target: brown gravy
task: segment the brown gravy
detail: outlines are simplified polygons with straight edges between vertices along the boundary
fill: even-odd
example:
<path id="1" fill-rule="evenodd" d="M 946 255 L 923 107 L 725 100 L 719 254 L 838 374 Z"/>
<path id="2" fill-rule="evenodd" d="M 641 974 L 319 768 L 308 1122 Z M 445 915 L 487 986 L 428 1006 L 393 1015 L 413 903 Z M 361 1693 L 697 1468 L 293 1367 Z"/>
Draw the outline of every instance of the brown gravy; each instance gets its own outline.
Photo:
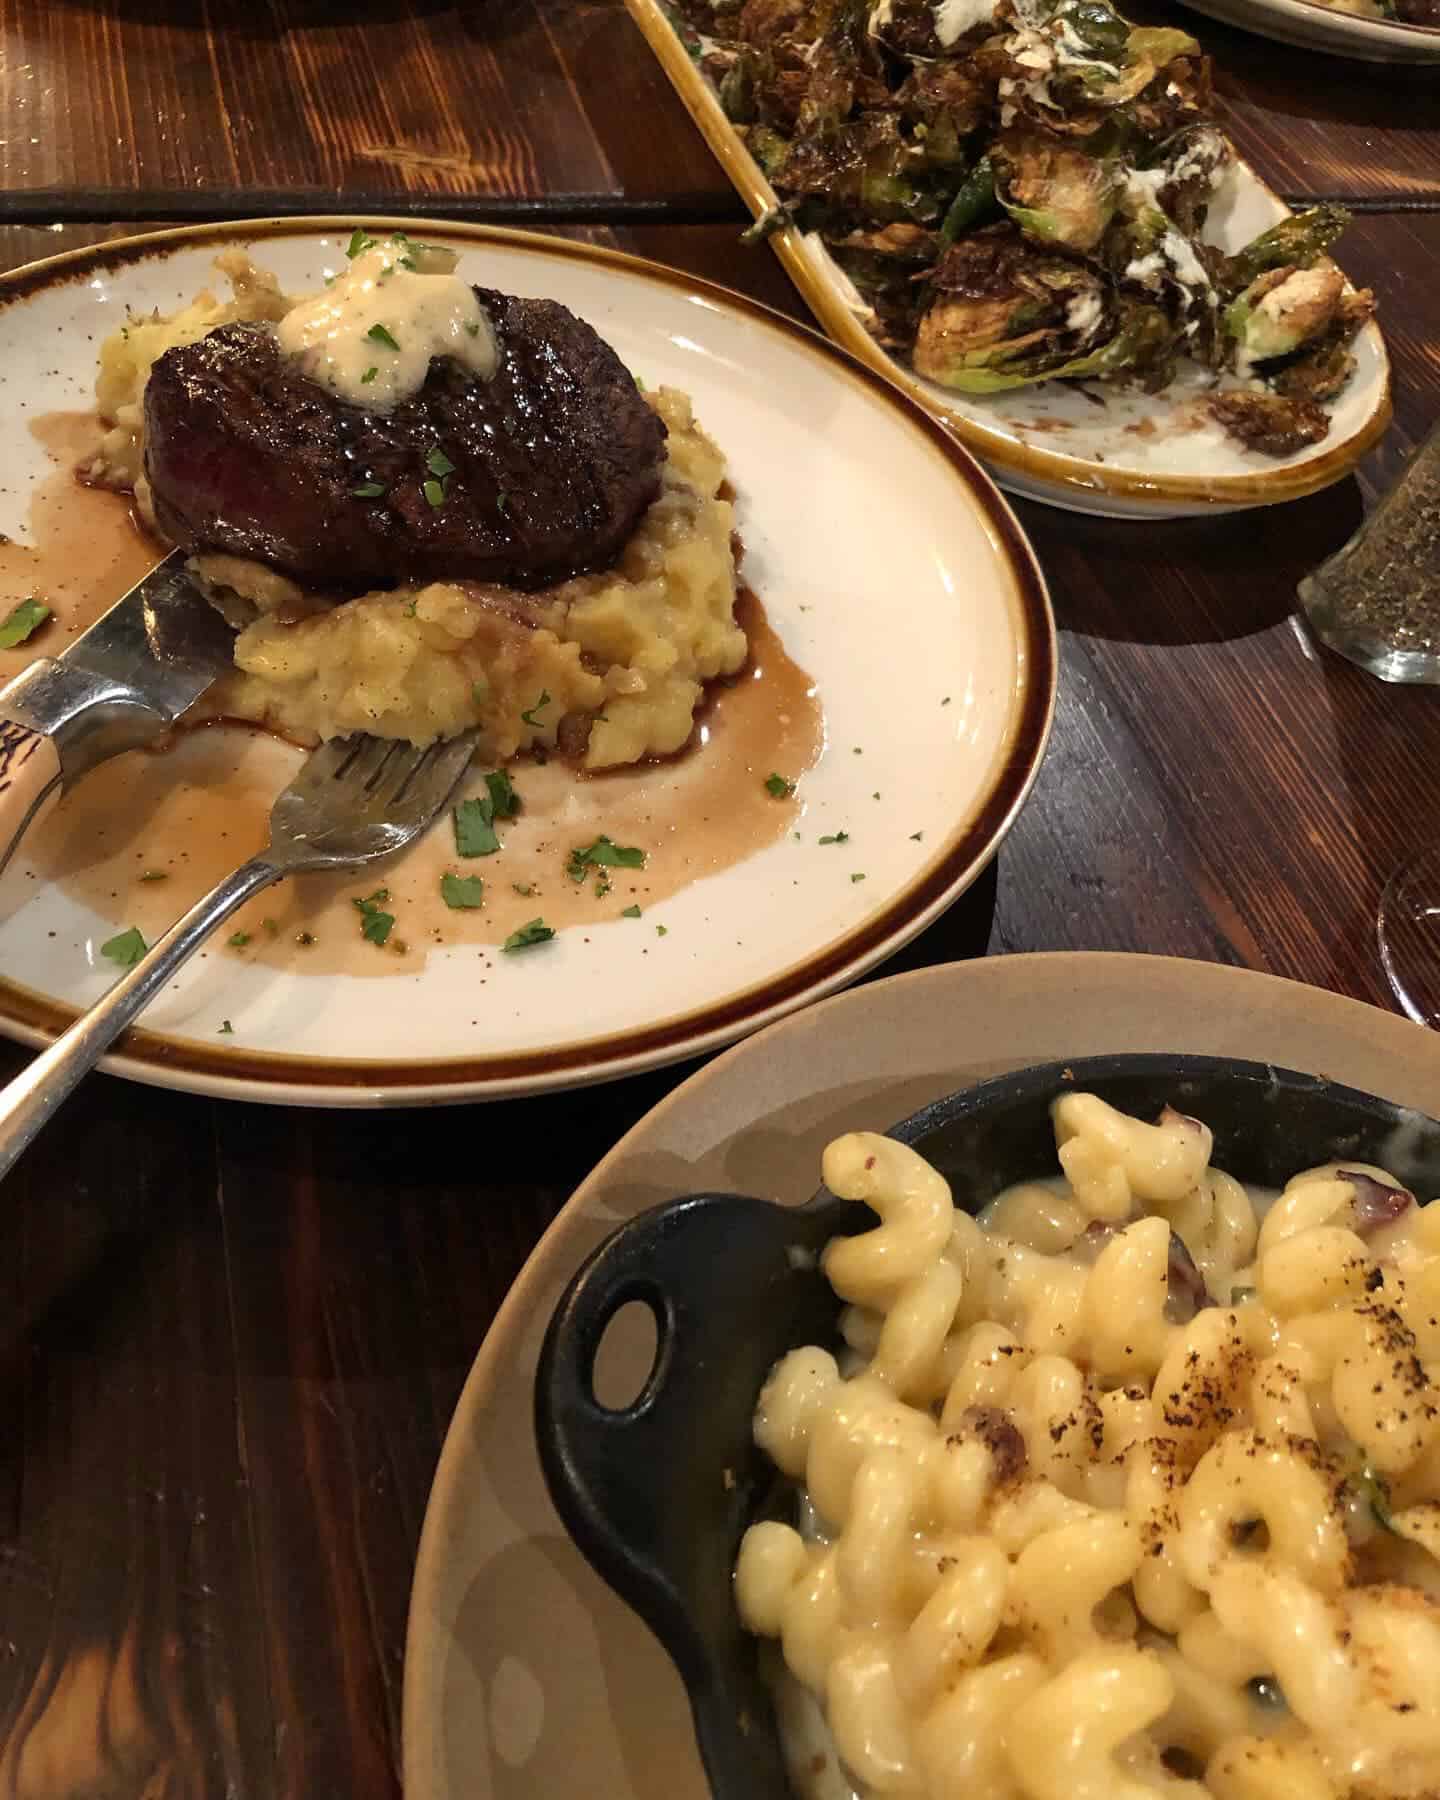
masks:
<path id="1" fill-rule="evenodd" d="M 431 946 L 471 943 L 493 946 L 537 916 L 557 931 L 615 920 L 652 940 L 664 922 L 663 901 L 691 883 L 734 865 L 790 830 L 797 805 L 766 790 L 772 772 L 792 781 L 814 764 L 824 743 L 823 715 L 811 680 L 786 654 L 756 598 L 746 590 L 736 611 L 750 641 L 750 658 L 740 675 L 711 689 L 689 750 L 667 761 L 599 775 L 581 775 L 561 760 L 517 762 L 509 771 L 523 806 L 517 818 L 496 823 L 503 848 L 488 857 L 459 859 L 448 816 L 394 863 L 350 877 L 312 876 L 284 882 L 241 911 L 210 951 L 317 973 L 379 974 L 417 971 Z M 264 845 L 269 806 L 299 765 L 295 748 L 248 727 L 221 726 L 182 732 L 167 751 L 129 754 L 92 772 L 31 830 L 24 855 L 39 880 L 55 882 L 120 928 L 135 925 L 150 941 L 214 883 Z M 0 655 L 0 675 L 7 679 L 34 655 L 53 654 L 146 571 L 160 553 L 136 528 L 124 497 L 79 487 L 67 472 L 93 443 L 96 427 L 88 415 L 52 415 L 33 428 L 63 464 L 37 494 L 31 521 L 36 549 L 0 543 L 0 594 L 40 594 L 57 617 L 22 648 Z M 564 873 L 570 852 L 602 835 L 646 852 L 644 868 L 591 869 L 581 884 Z M 395 925 L 384 949 L 365 941 L 355 901 L 384 886 Z M 444 874 L 481 877 L 485 889 L 480 910 L 452 910 L 439 896 Z M 476 769 L 458 794 L 484 793 L 483 770 Z"/>

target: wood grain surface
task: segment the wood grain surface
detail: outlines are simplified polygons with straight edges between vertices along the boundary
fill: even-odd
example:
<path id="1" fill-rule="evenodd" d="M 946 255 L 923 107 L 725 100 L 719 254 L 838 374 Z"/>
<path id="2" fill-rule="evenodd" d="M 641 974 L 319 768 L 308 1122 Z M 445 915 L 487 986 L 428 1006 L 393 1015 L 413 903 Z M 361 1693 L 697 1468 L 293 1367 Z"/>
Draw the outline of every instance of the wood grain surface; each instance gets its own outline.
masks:
<path id="1" fill-rule="evenodd" d="M 434 1464 L 462 1381 L 496 1307 L 545 1225 L 595 1160 L 686 1073 L 682 1068 L 560 1098 L 426 1113 L 324 1114 L 224 1105 L 94 1077 L 9 1179 L 0 1224 L 0 1364 L 10 1427 L 0 1447 L 0 1791 L 6 1800 L 392 1800 L 397 1774 L 403 1636 L 414 1555 Z M 991 951 L 1081 947 L 1158 951 L 1250 965 L 1386 1003 L 1370 932 L 1380 882 L 1416 839 L 1440 827 L 1440 695 L 1381 685 L 1309 642 L 1295 615 L 1296 578 L 1345 538 L 1440 410 L 1438 90 L 1198 23 L 1228 64 L 1223 86 L 1243 149 L 1291 191 L 1350 193 L 1368 207 L 1344 245 L 1346 268 L 1376 289 L 1396 368 L 1396 426 L 1352 482 L 1274 513 L 1161 525 L 1100 522 L 1026 505 L 1018 510 L 1047 568 L 1061 630 L 1062 682 L 1053 746 L 1030 801 L 984 880 L 882 973 Z M 507 200 L 548 219 L 664 213 L 665 223 L 570 229 L 718 280 L 804 316 L 772 253 L 739 244 L 734 203 L 617 3 L 501 0 L 463 10 L 385 0 L 357 20 L 314 0 L 264 0 L 248 9 L 164 0 L 0 0 L 3 199 L 0 267 L 122 232 L 129 221 L 313 206 L 474 212 Z M 24 1066 L 25 1052 L 0 1045 L 0 1079 Z"/>
<path id="2" fill-rule="evenodd" d="M 312 0 L 0 0 L 0 219 L 182 218 L 326 211 L 366 201 L 374 210 L 439 210 L 484 217 L 615 220 L 740 217 L 738 204 L 624 10 L 623 0 L 379 0 L 364 9 Z M 1385 69 L 1274 45 L 1154 0 L 1140 0 L 1130 10 L 1195 29 L 1216 57 L 1221 102 L 1240 148 L 1283 193 L 1440 198 L 1440 166 L 1428 150 L 1440 125 L 1440 86 L 1432 72 Z"/>

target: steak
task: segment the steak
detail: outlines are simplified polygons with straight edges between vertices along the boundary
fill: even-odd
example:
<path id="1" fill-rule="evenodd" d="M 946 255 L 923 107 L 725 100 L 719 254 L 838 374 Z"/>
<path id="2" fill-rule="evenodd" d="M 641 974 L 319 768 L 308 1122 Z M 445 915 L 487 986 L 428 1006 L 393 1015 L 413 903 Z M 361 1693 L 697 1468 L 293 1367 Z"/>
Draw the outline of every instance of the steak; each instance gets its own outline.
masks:
<path id="1" fill-rule="evenodd" d="M 666 430 L 615 353 L 592 328 L 556 302 L 475 289 L 495 328 L 499 357 L 495 375 L 482 380 L 450 358 L 434 358 L 420 392 L 384 414 L 348 405 L 304 375 L 266 327 L 233 323 L 157 358 L 145 391 L 145 464 L 159 529 L 179 546 L 257 559 L 304 583 L 349 591 L 414 580 L 469 579 L 533 588 L 611 565 L 659 489 Z"/>

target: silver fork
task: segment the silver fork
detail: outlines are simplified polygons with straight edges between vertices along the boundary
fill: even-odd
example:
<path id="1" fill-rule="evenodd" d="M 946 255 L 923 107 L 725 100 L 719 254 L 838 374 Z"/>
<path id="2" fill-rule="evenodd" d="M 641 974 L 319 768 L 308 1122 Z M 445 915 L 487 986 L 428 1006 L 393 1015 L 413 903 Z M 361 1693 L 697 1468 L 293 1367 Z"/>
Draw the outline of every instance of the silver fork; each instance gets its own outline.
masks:
<path id="1" fill-rule="evenodd" d="M 0 1092 L 0 1179 L 108 1048 L 208 936 L 250 898 L 287 875 L 363 866 L 403 849 L 429 825 L 449 797 L 474 751 L 473 733 L 425 749 L 363 736 L 332 740 L 314 752 L 271 809 L 269 845 L 199 901 L 89 1010 Z"/>

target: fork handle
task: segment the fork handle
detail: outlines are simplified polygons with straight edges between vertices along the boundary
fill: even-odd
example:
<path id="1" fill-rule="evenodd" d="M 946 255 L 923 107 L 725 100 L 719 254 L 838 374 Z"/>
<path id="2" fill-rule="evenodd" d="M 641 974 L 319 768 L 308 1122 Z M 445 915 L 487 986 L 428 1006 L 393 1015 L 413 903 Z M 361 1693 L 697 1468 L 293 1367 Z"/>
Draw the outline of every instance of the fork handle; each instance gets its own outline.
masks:
<path id="1" fill-rule="evenodd" d="M 198 902 L 86 1012 L 0 1092 L 0 1179 L 4 1178 L 33 1139 L 113 1043 L 212 932 L 250 898 L 290 872 L 261 857 L 248 861 Z"/>

